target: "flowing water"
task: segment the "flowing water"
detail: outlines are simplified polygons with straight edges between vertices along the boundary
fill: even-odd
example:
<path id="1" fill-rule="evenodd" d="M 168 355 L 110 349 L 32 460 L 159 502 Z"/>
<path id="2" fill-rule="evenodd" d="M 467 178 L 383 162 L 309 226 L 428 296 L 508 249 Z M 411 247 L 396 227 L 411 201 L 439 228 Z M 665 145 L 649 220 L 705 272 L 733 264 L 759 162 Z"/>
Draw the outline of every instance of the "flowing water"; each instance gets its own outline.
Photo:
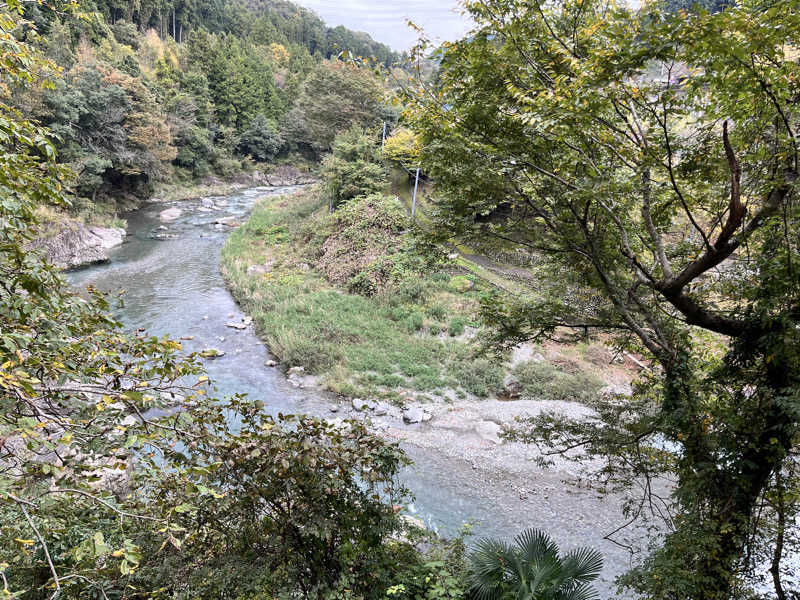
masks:
<path id="1" fill-rule="evenodd" d="M 207 371 L 221 395 L 243 392 L 264 401 L 270 413 L 305 413 L 330 418 L 331 398 L 321 393 L 293 388 L 279 369 L 263 366 L 269 355 L 250 327 L 240 332 L 225 325 L 245 317 L 226 289 L 219 271 L 219 252 L 231 228 L 216 221 L 226 218 L 243 222 L 257 197 L 289 193 L 295 188 L 256 188 L 226 196 L 179 202 L 152 204 L 126 216 L 129 236 L 124 244 L 113 251 L 110 262 L 69 273 L 69 281 L 80 289 L 90 284 L 114 295 L 125 289 L 114 312 L 126 327 L 193 339 L 183 342 L 189 352 L 213 346 L 226 352 L 223 357 L 207 361 Z M 600 539 L 622 522 L 616 500 L 564 484 L 558 475 L 537 471 L 530 476 L 522 464 L 511 470 L 478 468 L 472 460 L 408 444 L 403 447 L 415 462 L 401 476 L 416 498 L 407 510 L 426 521 L 427 525 L 446 535 L 455 534 L 467 520 L 480 520 L 473 530 L 478 535 L 491 535 L 510 539 L 527 527 L 544 528 L 565 548 L 590 544 L 605 553 L 606 566 L 599 586 L 605 598 L 612 595 L 611 579 L 629 566 L 629 555 L 624 549 Z M 160 222 L 158 212 L 171 207 L 180 207 L 183 215 L 168 224 Z"/>

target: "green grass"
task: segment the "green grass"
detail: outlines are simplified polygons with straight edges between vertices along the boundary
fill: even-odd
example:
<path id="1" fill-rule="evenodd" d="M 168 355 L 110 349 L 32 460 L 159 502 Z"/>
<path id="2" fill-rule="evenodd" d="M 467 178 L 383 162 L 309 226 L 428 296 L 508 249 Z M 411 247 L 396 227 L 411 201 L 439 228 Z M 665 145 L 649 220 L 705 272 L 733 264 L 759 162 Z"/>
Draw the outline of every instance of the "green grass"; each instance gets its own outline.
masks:
<path id="1" fill-rule="evenodd" d="M 253 318 L 258 331 L 271 350 L 286 367 L 300 365 L 320 377 L 326 388 L 350 396 L 372 396 L 398 400 L 406 390 L 435 394 L 451 387 L 460 395 L 486 396 L 499 390 L 503 380 L 499 360 L 477 357 L 471 341 L 454 339 L 476 316 L 480 289 L 466 290 L 463 281 L 455 281 L 448 272 L 412 273 L 391 288 L 368 298 L 336 289 L 310 266 L 330 227 L 325 200 L 311 190 L 298 195 L 260 200 L 247 224 L 232 234 L 222 252 L 222 271 L 235 297 Z M 250 265 L 271 265 L 267 274 L 247 273 Z M 447 329 L 452 336 L 438 334 Z"/>
<path id="2" fill-rule="evenodd" d="M 604 383 L 599 377 L 592 373 L 581 371 L 571 372 L 560 369 L 548 362 L 527 361 L 518 365 L 513 372 L 523 388 L 523 396 L 545 400 L 554 400 L 584 402 L 589 400 L 596 396 Z"/>

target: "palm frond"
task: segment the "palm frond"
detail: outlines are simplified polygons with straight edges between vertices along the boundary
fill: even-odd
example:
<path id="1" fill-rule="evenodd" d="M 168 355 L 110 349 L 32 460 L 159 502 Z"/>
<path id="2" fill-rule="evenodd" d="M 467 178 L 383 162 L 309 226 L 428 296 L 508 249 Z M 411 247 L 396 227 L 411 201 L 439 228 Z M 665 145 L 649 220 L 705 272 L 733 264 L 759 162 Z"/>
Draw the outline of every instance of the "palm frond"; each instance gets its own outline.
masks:
<path id="1" fill-rule="evenodd" d="M 531 562 L 537 561 L 545 557 L 550 557 L 557 558 L 559 550 L 555 542 L 543 531 L 531 528 L 525 530 L 515 538 L 515 542 L 519 549 L 521 557 L 524 561 Z"/>
<path id="2" fill-rule="evenodd" d="M 587 584 L 584 583 L 572 586 L 568 589 L 561 590 L 551 597 L 552 600 L 597 600 L 600 596 L 594 588 Z"/>
<path id="3" fill-rule="evenodd" d="M 491 539 L 483 539 L 477 543 L 475 549 L 470 556 L 470 574 L 469 578 L 470 590 L 470 595 L 477 600 L 501 600 L 513 570 L 516 558 L 515 553 L 509 545 L 499 540 Z"/>
<path id="4" fill-rule="evenodd" d="M 582 582 L 589 582 L 597 579 L 603 567 L 603 557 L 601 553 L 595 550 L 585 547 L 570 551 L 563 557 L 562 561 L 566 574 L 573 579 Z"/>

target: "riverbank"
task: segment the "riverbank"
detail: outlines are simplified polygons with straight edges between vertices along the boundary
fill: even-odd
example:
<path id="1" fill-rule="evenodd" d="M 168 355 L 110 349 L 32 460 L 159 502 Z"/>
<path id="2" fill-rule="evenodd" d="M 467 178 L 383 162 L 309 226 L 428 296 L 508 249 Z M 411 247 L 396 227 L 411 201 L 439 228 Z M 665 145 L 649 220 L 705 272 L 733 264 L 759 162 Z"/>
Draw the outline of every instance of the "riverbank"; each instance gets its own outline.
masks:
<path id="1" fill-rule="evenodd" d="M 383 412 L 391 406 L 414 410 L 403 415 L 407 421 L 426 421 L 444 408 L 479 399 L 531 399 L 569 403 L 585 400 L 609 385 L 621 386 L 631 379 L 631 365 L 615 362 L 615 356 L 598 341 L 566 347 L 521 345 L 512 353 L 498 355 L 481 352 L 480 303 L 488 291 L 483 282 L 460 267 L 457 258 L 425 246 L 424 239 L 414 234 L 399 201 L 385 195 L 354 202 L 330 215 L 324 195 L 314 187 L 289 197 L 268 197 L 257 202 L 247 223 L 230 236 L 221 254 L 221 271 L 233 295 L 252 319 L 257 331 L 296 385 L 331 391 L 346 399 Z"/>
<path id="2" fill-rule="evenodd" d="M 259 187 L 288 187 L 315 183 L 315 178 L 306 165 L 281 164 L 271 166 L 268 170 L 258 169 L 238 173 L 224 180 L 213 177 L 208 177 L 189 182 L 162 183 L 158 185 L 153 196 L 145 201 L 129 198 L 110 204 L 95 204 L 78 199 L 78 205 L 70 212 L 52 207 L 39 207 L 39 235 L 27 246 L 43 253 L 51 264 L 62 270 L 75 269 L 109 261 L 109 251 L 125 242 L 127 224 L 118 211 L 129 212 L 148 204 L 160 203 L 166 204 L 202 198 L 219 198 L 245 189 Z"/>

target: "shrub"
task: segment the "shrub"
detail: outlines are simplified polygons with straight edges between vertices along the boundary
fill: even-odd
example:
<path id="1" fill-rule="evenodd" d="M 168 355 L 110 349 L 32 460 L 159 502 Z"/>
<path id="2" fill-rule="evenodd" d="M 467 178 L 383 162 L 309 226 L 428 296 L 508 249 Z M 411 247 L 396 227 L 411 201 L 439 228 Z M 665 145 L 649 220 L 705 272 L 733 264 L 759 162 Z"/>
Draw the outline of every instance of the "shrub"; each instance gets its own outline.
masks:
<path id="1" fill-rule="evenodd" d="M 570 373 L 557 369 L 553 364 L 545 362 L 528 361 L 517 366 L 513 371 L 522 386 L 524 396 L 550 400 L 573 401 L 584 402 L 593 398 L 604 383 L 596 376 L 582 372 Z"/>
<path id="2" fill-rule="evenodd" d="M 418 304 L 424 301 L 430 291 L 428 282 L 420 278 L 403 280 L 394 290 L 394 297 L 399 302 L 414 304 Z"/>
<path id="3" fill-rule="evenodd" d="M 470 571 L 468 578 L 470 585 L 470 597 L 486 600 L 504 600 L 508 598 L 516 598 L 528 600 L 586 600 L 599 597 L 588 582 L 596 580 L 602 570 L 603 560 L 601 553 L 588 548 L 580 548 L 559 556 L 559 548 L 547 534 L 540 530 L 528 529 L 516 537 L 513 545 L 494 539 L 482 539 L 469 557 Z"/>
<path id="4" fill-rule="evenodd" d="M 445 306 L 441 304 L 435 304 L 427 308 L 427 314 L 432 318 L 439 320 L 446 318 L 447 310 Z"/>
<path id="5" fill-rule="evenodd" d="M 407 317 L 406 323 L 408 330 L 412 332 L 420 331 L 424 325 L 424 315 L 418 311 L 414 311 Z"/>
<path id="6" fill-rule="evenodd" d="M 196 485 L 198 491 L 190 504 L 170 516 L 170 522 L 192 532 L 178 553 L 168 547 L 159 557 L 160 564 L 166 556 L 187 564 L 166 573 L 184 575 L 163 583 L 174 592 L 167 597 L 184 597 L 180 591 L 199 598 L 291 597 L 304 590 L 304 597 L 323 598 L 347 579 L 355 597 L 376 598 L 375 576 L 395 559 L 386 540 L 399 525 L 391 504 L 403 501 L 402 490 L 395 484 L 398 469 L 407 462 L 399 449 L 369 434 L 362 425 L 351 422 L 338 426 L 306 417 L 281 417 L 276 421 L 258 409 L 244 415 L 240 434 L 213 440 L 213 445 L 203 442 L 193 451 L 215 466 L 187 475 L 166 473 L 157 494 L 167 499 L 184 494 L 185 487 Z"/>
<path id="7" fill-rule="evenodd" d="M 459 316 L 455 316 L 450 322 L 448 326 L 448 331 L 450 336 L 454 337 L 459 336 L 463 334 L 468 321 L 465 317 Z"/>
<path id="8" fill-rule="evenodd" d="M 395 198 L 379 194 L 375 194 L 349 202 L 331 217 L 332 232 L 322 244 L 320 257 L 317 262 L 318 269 L 333 283 L 346 286 L 352 292 L 370 296 L 394 284 L 396 275 L 395 263 L 402 254 L 402 235 L 407 224 L 407 216 L 401 204 Z"/>
<path id="9" fill-rule="evenodd" d="M 441 333 L 442 329 L 440 325 L 437 323 L 431 323 L 428 328 L 429 332 L 432 336 L 437 336 Z"/>
<path id="10" fill-rule="evenodd" d="M 331 153 L 323 160 L 322 176 L 331 198 L 332 206 L 337 207 L 349 200 L 362 196 L 379 193 L 385 189 L 388 183 L 386 171 L 381 162 L 377 144 L 359 128 L 355 126 L 337 136 Z"/>
<path id="11" fill-rule="evenodd" d="M 448 286 L 453 292 L 464 293 L 475 287 L 475 283 L 473 279 L 463 275 L 456 275 L 449 279 Z"/>
<path id="12" fill-rule="evenodd" d="M 467 392 L 479 397 L 486 397 L 500 390 L 502 386 L 504 373 L 502 368 L 497 362 L 484 358 L 458 360 L 450 367 L 449 372 Z"/>

